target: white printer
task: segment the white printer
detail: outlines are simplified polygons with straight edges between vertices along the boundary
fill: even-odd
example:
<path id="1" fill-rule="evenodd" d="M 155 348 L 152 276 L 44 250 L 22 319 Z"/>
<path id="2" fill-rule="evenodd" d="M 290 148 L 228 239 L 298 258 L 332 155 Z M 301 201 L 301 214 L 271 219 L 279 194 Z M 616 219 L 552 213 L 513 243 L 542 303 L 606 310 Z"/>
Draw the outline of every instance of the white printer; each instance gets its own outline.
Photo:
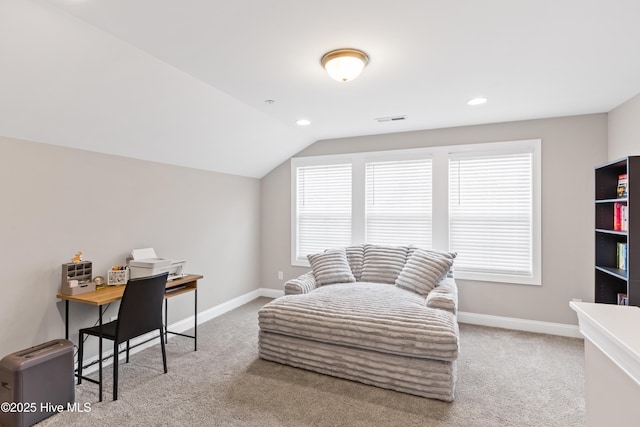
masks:
<path id="1" fill-rule="evenodd" d="M 186 275 L 185 268 L 186 264 L 186 260 L 163 258 L 158 258 L 153 248 L 146 248 L 142 249 L 134 249 L 131 253 L 132 259 L 129 261 L 130 279 L 147 277 L 167 272 L 169 273 L 168 280 L 172 280 Z"/>

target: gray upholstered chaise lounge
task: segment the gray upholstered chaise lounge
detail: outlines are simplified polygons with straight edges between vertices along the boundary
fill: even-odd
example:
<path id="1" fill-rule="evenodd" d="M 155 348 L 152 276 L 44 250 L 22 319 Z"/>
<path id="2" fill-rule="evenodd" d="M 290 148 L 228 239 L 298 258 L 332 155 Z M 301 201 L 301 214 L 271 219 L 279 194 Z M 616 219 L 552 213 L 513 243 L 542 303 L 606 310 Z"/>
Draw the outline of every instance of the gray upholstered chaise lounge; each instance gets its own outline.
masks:
<path id="1" fill-rule="evenodd" d="M 456 377 L 456 361 L 458 353 L 457 288 L 450 269 L 455 255 L 444 252 L 419 250 L 411 247 L 388 247 L 369 245 L 360 245 L 310 256 L 312 271 L 286 283 L 285 295 L 265 305 L 259 312 L 260 335 L 259 340 L 260 358 L 393 390 L 446 401 L 453 401 Z"/>

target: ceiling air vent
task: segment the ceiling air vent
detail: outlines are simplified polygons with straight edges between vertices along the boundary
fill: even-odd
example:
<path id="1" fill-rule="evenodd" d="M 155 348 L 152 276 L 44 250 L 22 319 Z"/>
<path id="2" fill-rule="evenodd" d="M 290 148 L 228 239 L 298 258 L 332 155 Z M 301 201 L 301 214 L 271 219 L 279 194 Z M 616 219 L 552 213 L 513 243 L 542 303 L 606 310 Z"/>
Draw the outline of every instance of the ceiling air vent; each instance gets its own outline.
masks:
<path id="1" fill-rule="evenodd" d="M 395 116 L 376 118 L 375 120 L 381 123 L 384 122 L 388 122 L 401 121 L 406 120 L 407 116 L 403 115 L 399 116 Z"/>

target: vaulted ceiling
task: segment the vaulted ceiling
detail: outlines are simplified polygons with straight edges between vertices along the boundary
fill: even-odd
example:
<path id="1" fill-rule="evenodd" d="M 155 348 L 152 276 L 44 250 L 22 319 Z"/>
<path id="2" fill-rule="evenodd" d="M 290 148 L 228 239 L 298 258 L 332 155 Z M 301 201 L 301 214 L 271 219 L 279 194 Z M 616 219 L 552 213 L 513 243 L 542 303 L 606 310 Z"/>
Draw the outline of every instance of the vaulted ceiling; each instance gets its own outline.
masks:
<path id="1" fill-rule="evenodd" d="M 606 112 L 640 92 L 640 24 L 640 3 L 636 0 L 459 0 L 451 1 L 421 0 L 303 0 L 0 0 L 0 135 L 154 161 L 260 178 L 299 150 L 321 139 L 581 114 Z M 343 84 L 330 79 L 319 64 L 320 58 L 328 50 L 351 46 L 366 51 L 372 60 L 359 79 Z M 476 95 L 489 98 L 486 104 L 470 108 L 465 102 Z M 375 118 L 403 115 L 407 120 L 379 123 Z M 300 127 L 294 122 L 302 117 L 311 120 L 310 126 Z"/>

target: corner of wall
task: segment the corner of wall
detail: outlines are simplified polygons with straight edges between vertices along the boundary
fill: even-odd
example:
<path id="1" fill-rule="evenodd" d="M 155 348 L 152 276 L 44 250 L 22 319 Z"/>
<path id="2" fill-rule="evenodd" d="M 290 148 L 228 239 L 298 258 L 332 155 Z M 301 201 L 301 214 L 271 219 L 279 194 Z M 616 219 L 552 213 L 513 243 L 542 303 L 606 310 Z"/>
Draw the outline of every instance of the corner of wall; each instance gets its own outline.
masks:
<path id="1" fill-rule="evenodd" d="M 608 160 L 611 161 L 622 157 L 634 155 L 640 155 L 640 121 L 637 120 L 640 115 L 640 93 L 612 110 L 608 114 L 608 118 L 607 122 L 608 128 Z"/>

